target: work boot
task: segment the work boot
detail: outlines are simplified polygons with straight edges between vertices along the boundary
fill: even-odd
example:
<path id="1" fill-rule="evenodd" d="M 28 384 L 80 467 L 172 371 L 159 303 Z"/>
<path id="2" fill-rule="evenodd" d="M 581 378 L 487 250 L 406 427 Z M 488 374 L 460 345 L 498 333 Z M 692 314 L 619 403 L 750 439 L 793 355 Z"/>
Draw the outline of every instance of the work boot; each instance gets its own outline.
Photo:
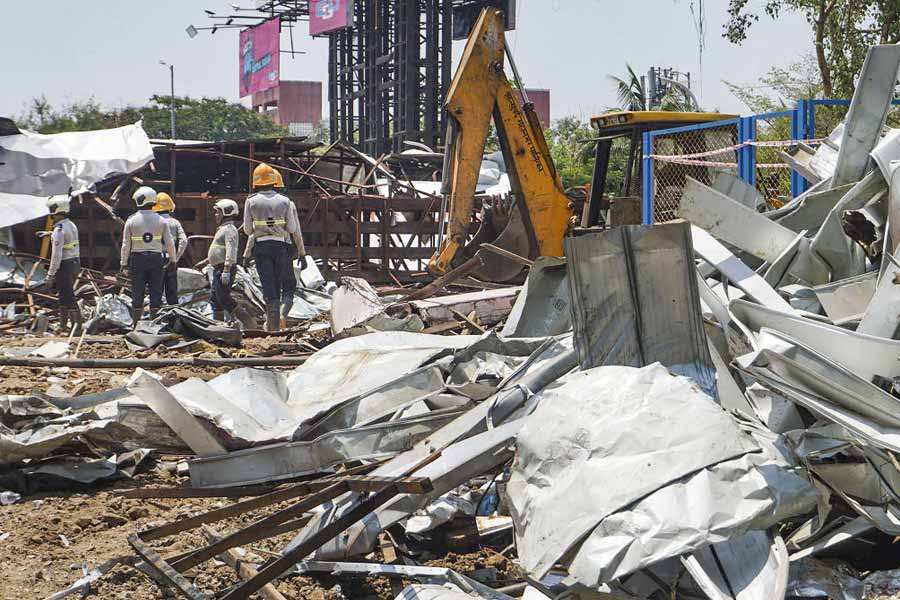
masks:
<path id="1" fill-rule="evenodd" d="M 283 330 L 294 325 L 298 322 L 297 321 L 288 317 L 293 306 L 294 298 L 293 293 L 283 294 L 281 300 L 281 326 Z"/>
<path id="2" fill-rule="evenodd" d="M 75 335 L 80 335 L 82 331 L 83 327 L 83 317 L 80 309 L 76 307 L 69 311 L 69 318 L 71 322 L 75 325 L 74 332 Z"/>
<path id="3" fill-rule="evenodd" d="M 266 315 L 265 330 L 269 332 L 279 331 L 280 324 L 279 320 L 279 308 L 277 303 L 273 304 L 267 305 L 266 310 Z"/>
<path id="4" fill-rule="evenodd" d="M 58 309 L 59 327 L 59 331 L 65 334 L 69 333 L 68 325 L 69 313 L 67 308 L 61 307 Z"/>
<path id="5" fill-rule="evenodd" d="M 132 329 L 136 329 L 140 321 L 143 312 L 143 308 L 132 308 L 131 313 L 132 318 L 133 322 Z"/>
<path id="6" fill-rule="evenodd" d="M 253 329 L 257 327 L 256 320 L 248 313 L 246 309 L 241 306 L 237 306 L 232 312 L 233 316 L 238 320 L 243 330 Z"/>
<path id="7" fill-rule="evenodd" d="M 221 310 L 214 310 L 213 313 L 213 319 L 218 322 L 224 322 L 225 320 L 225 311 Z"/>

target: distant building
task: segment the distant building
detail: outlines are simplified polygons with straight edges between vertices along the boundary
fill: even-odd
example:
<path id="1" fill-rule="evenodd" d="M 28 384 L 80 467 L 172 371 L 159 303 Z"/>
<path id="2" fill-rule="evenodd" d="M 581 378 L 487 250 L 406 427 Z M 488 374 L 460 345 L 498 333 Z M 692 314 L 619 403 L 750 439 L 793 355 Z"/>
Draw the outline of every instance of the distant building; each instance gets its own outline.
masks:
<path id="1" fill-rule="evenodd" d="M 550 126 L 550 89 L 532 89 L 526 88 L 529 101 L 534 105 L 534 109 L 540 121 L 543 128 L 546 129 Z M 521 94 L 517 92 L 519 96 L 521 101 Z"/>
<path id="2" fill-rule="evenodd" d="M 293 136 L 309 136 L 322 118 L 322 82 L 316 81 L 288 81 L 282 80 L 278 87 L 252 94 L 252 105 L 253 109 L 268 116 L 275 122 L 288 128 Z"/>

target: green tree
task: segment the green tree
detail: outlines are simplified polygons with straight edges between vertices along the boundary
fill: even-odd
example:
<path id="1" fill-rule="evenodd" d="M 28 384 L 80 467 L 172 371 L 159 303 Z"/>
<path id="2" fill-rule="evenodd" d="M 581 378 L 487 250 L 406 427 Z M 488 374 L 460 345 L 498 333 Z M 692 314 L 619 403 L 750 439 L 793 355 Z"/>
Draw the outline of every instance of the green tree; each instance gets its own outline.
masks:
<path id="1" fill-rule="evenodd" d="M 153 95 L 148 105 L 137 107 L 132 106 L 116 109 L 105 109 L 93 98 L 68 104 L 59 109 L 54 109 L 43 96 L 33 99 L 28 105 L 25 112 L 17 120 L 22 127 L 44 133 L 53 133 L 102 129 L 121 126 L 143 120 L 143 127 L 150 138 L 170 138 L 170 97 Z M 175 97 L 177 136 L 181 139 L 209 141 L 222 141 L 282 136 L 288 133 L 286 129 L 276 124 L 264 115 L 236 103 L 232 103 L 222 98 L 203 98 Z"/>
<path id="2" fill-rule="evenodd" d="M 752 113 L 763 113 L 793 109 L 797 99 L 823 98 L 823 86 L 814 56 L 808 54 L 784 67 L 772 67 L 753 85 L 745 85 L 724 81 L 731 93 L 748 107 Z"/>
<path id="3" fill-rule="evenodd" d="M 556 121 L 544 132 L 552 158 L 562 181 L 563 187 L 583 186 L 591 181 L 593 166 L 593 144 L 584 141 L 595 137 L 595 133 L 588 124 L 571 115 Z"/>
<path id="4" fill-rule="evenodd" d="M 758 114 L 783 111 L 793 109 L 797 99 L 823 98 L 823 88 L 815 58 L 812 54 L 808 54 L 785 67 L 773 67 L 753 85 L 744 85 L 723 81 L 731 93 L 748 107 L 751 113 Z M 757 124 L 759 140 L 791 140 L 790 119 L 761 120 Z M 838 114 L 823 106 L 817 113 L 817 128 L 824 131 L 830 131 L 840 121 L 840 117 L 845 111 L 842 106 Z M 831 119 L 833 112 L 838 120 Z"/>
<path id="5" fill-rule="evenodd" d="M 641 111 L 646 110 L 649 104 L 642 80 L 634 71 L 630 65 L 626 63 L 627 75 L 624 79 L 614 75 L 609 75 L 608 78 L 616 84 L 618 107 L 621 110 L 632 111 Z"/>
<path id="6" fill-rule="evenodd" d="M 330 123 L 328 119 L 321 119 L 314 127 L 312 132 L 309 136 L 309 140 L 313 142 L 318 142 L 326 145 L 330 143 Z"/>
<path id="7" fill-rule="evenodd" d="M 760 11 L 751 4 L 750 0 L 729 0 L 728 18 L 723 36 L 733 43 L 740 44 L 746 39 L 753 24 L 759 20 L 761 12 L 776 20 L 782 12 L 793 12 L 801 14 L 809 23 L 813 37 L 813 46 L 824 97 L 852 97 L 855 81 L 869 48 L 876 44 L 892 44 L 900 41 L 900 2 L 896 0 L 765 0 Z"/>

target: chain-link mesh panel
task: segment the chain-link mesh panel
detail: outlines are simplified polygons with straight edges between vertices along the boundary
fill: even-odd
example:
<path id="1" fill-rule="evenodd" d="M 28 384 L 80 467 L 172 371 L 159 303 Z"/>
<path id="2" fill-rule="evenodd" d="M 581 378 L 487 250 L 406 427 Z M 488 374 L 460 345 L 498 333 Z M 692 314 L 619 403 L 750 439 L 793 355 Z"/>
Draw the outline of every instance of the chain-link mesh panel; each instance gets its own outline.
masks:
<path id="1" fill-rule="evenodd" d="M 849 105 L 827 105 L 813 104 L 814 118 L 814 130 L 812 138 L 817 139 L 826 138 L 845 118 L 849 109 Z"/>
<path id="2" fill-rule="evenodd" d="M 778 208 L 791 199 L 791 170 L 780 155 L 787 148 L 780 146 L 770 146 L 758 145 L 753 148 L 755 155 L 755 184 L 757 189 L 763 197 L 768 209 Z M 791 120 L 790 116 L 768 118 L 756 120 L 756 142 L 778 142 L 791 140 Z"/>
<path id="3" fill-rule="evenodd" d="M 653 137 L 652 150 L 654 164 L 653 177 L 653 202 L 654 222 L 664 222 L 676 219 L 683 190 L 688 176 L 692 177 L 706 184 L 710 184 L 716 173 L 723 170 L 737 173 L 737 159 L 738 129 L 736 122 L 722 125 L 669 134 L 657 135 Z"/>

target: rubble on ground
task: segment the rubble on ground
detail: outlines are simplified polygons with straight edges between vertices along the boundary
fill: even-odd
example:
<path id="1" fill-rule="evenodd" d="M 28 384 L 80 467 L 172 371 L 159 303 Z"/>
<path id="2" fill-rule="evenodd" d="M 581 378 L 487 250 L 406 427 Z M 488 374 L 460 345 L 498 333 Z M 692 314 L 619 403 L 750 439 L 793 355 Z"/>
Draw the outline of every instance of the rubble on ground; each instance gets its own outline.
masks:
<path id="1" fill-rule="evenodd" d="M 818 182 L 808 193 L 767 214 L 694 179 L 686 183 L 678 222 L 576 232 L 566 240 L 566 259 L 539 259 L 522 285 L 480 291 L 377 286 L 349 277 L 327 285 L 314 269 L 305 269 L 289 328 L 268 336 L 209 320 L 207 274 L 185 271 L 185 301 L 123 337 L 95 333 L 127 331 L 127 280 L 84 271 L 79 298 L 90 330 L 79 336 L 48 337 L 39 261 L 8 252 L 2 273 L 16 299 L 3 311 L 0 374 L 0 559 L 17 567 L 0 572 L 3 589 L 30 588 L 48 599 L 77 594 L 142 598 L 413 598 L 732 599 L 828 598 L 850 600 L 900 598 L 900 385 L 898 250 L 900 135 L 883 127 L 900 59 L 896 46 L 872 48 L 846 121 L 807 159 Z M 243 269 L 238 280 L 242 304 L 260 314 L 258 279 Z"/>

